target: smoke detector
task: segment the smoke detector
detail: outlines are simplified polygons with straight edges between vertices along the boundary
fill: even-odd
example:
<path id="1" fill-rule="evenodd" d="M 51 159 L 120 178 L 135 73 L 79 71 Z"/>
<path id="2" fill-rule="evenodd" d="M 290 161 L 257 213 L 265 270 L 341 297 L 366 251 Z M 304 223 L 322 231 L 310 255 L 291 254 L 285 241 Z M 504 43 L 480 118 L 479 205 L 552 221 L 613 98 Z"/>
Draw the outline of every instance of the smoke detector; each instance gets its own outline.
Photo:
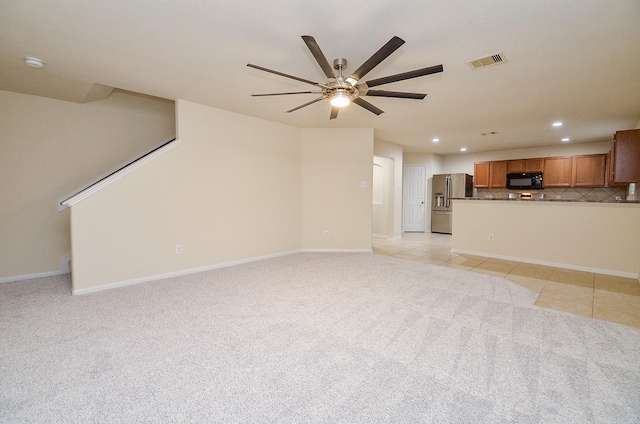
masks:
<path id="1" fill-rule="evenodd" d="M 44 62 L 40 59 L 33 57 L 26 57 L 25 59 L 25 63 L 29 66 L 33 68 L 41 68 L 44 66 Z"/>
<path id="2" fill-rule="evenodd" d="M 484 57 L 469 61 L 466 63 L 473 69 L 477 69 L 499 64 L 506 62 L 506 58 L 503 52 L 498 52 Z"/>

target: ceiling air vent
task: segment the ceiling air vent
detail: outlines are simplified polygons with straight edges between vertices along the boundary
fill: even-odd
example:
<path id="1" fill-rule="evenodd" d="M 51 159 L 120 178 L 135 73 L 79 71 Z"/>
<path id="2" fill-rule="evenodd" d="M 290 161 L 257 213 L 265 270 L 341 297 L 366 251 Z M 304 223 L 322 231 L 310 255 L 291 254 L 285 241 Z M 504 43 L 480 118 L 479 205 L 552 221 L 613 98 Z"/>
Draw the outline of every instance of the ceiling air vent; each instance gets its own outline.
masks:
<path id="1" fill-rule="evenodd" d="M 466 63 L 473 69 L 477 69 L 498 64 L 506 62 L 506 59 L 503 52 L 499 52 L 485 57 L 479 58 Z"/>

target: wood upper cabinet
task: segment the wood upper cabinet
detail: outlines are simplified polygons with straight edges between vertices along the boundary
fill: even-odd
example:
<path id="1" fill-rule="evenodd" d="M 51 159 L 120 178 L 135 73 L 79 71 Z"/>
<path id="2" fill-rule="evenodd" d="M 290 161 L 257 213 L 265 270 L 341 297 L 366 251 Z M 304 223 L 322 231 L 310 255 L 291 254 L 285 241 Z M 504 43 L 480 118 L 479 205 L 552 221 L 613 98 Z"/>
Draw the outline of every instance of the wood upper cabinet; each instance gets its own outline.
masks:
<path id="1" fill-rule="evenodd" d="M 612 185 L 622 185 L 634 182 L 640 182 L 640 129 L 617 131 L 614 135 L 610 155 L 611 166 L 609 172 L 609 183 Z"/>
<path id="2" fill-rule="evenodd" d="M 490 166 L 489 179 L 491 188 L 506 188 L 507 177 L 508 167 L 508 161 L 494 161 L 490 162 Z"/>
<path id="3" fill-rule="evenodd" d="M 608 171 L 607 167 L 608 161 L 607 154 L 586 155 L 512 160 L 478 162 L 474 163 L 474 188 L 506 188 L 506 177 L 508 173 L 531 172 L 543 172 L 543 187 L 547 188 L 556 187 L 602 187 L 606 185 Z"/>
<path id="4" fill-rule="evenodd" d="M 474 162 L 474 187 L 479 188 L 506 188 L 506 178 L 508 165 L 508 161 L 503 161 Z"/>
<path id="5" fill-rule="evenodd" d="M 595 154 L 591 155 L 572 156 L 572 187 L 601 187 L 605 185 L 606 169 L 606 154 Z"/>
<path id="6" fill-rule="evenodd" d="M 544 166 L 544 158 L 531 158 L 533 159 L 528 159 L 508 160 L 508 173 L 524 173 L 543 172 Z"/>
<path id="7" fill-rule="evenodd" d="M 490 182 L 489 178 L 490 168 L 490 162 L 474 162 L 474 178 L 473 183 L 474 187 L 479 188 L 489 188 L 489 184 Z"/>
<path id="8" fill-rule="evenodd" d="M 571 187 L 572 183 L 572 157 L 569 156 L 565 157 L 555 157 L 545 158 L 544 162 L 543 187 Z"/>

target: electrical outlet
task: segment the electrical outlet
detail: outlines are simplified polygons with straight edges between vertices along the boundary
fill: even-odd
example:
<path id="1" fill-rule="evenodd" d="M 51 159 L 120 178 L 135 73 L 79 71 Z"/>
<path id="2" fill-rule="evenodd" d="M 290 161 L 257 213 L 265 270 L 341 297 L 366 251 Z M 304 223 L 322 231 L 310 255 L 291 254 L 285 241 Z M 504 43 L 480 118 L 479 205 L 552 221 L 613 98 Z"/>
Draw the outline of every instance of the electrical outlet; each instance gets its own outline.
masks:
<path id="1" fill-rule="evenodd" d="M 325 231 L 324 232 L 324 237 L 329 237 L 329 231 L 327 230 Z"/>
<path id="2" fill-rule="evenodd" d="M 489 241 L 494 241 L 494 234 L 489 234 Z"/>
<path id="3" fill-rule="evenodd" d="M 182 254 L 183 252 L 183 250 L 182 245 L 176 245 L 175 248 L 175 253 L 178 254 Z"/>

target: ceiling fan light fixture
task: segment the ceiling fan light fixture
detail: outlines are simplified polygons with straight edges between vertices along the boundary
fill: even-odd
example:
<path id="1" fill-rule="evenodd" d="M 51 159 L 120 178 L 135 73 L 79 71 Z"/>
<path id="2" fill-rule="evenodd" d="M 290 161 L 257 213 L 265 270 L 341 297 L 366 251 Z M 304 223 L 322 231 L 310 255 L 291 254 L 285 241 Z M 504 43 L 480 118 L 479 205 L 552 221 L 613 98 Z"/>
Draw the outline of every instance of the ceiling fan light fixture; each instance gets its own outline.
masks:
<path id="1" fill-rule="evenodd" d="M 332 94 L 330 102 L 332 106 L 337 107 L 344 107 L 350 104 L 351 100 L 349 95 L 343 90 L 338 89 L 340 90 L 337 90 Z"/>

